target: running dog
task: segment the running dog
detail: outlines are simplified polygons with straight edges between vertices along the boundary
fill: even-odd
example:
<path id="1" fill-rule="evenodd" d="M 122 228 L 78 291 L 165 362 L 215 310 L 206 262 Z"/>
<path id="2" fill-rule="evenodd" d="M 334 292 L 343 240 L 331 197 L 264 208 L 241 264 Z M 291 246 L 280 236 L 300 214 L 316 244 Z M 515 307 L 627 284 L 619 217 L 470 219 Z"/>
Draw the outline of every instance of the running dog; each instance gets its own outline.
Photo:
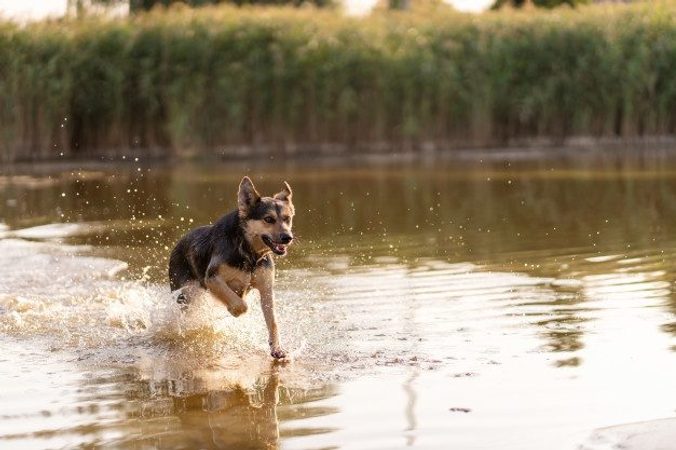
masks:
<path id="1" fill-rule="evenodd" d="M 272 254 L 283 256 L 287 253 L 287 247 L 293 242 L 292 225 L 294 210 L 291 187 L 285 181 L 283 189 L 272 197 L 261 197 L 251 180 L 245 176 L 240 183 L 237 198 L 238 208 L 222 217 L 212 225 L 199 227 L 190 231 L 180 239 L 172 251 L 169 262 L 169 279 L 172 292 L 179 290 L 177 300 L 182 305 L 188 305 L 192 297 L 198 294 L 200 289 L 208 290 L 213 296 L 224 304 L 232 315 L 236 317 L 247 311 L 246 295 L 252 288 L 259 290 L 262 310 L 268 331 L 271 356 L 276 359 L 286 358 L 286 353 L 281 346 L 278 329 L 275 317 L 273 288 L 275 271 Z"/>

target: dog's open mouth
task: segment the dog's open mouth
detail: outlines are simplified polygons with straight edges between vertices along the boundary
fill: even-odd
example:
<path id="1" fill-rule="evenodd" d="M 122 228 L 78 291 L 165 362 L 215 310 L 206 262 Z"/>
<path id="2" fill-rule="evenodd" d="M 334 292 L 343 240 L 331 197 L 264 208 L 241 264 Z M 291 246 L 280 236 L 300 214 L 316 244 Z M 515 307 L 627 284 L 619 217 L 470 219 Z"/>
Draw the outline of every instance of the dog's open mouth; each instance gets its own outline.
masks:
<path id="1" fill-rule="evenodd" d="M 282 243 L 274 242 L 269 236 L 265 235 L 261 237 L 263 241 L 276 255 L 285 255 L 287 251 L 287 245 Z"/>

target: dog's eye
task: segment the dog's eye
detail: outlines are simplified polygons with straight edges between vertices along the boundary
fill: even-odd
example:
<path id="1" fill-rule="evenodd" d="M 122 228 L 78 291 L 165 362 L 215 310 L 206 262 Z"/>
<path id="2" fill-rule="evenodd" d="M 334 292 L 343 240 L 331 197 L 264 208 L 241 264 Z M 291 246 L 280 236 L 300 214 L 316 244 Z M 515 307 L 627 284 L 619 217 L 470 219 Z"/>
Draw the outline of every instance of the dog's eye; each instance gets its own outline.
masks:
<path id="1" fill-rule="evenodd" d="M 275 219 L 273 217 L 269 216 L 268 216 L 264 218 L 264 221 L 269 224 L 273 224 L 275 223 Z"/>
<path id="2" fill-rule="evenodd" d="M 290 221 L 290 217 L 288 216 L 283 217 L 282 219 L 284 223 L 289 223 Z"/>

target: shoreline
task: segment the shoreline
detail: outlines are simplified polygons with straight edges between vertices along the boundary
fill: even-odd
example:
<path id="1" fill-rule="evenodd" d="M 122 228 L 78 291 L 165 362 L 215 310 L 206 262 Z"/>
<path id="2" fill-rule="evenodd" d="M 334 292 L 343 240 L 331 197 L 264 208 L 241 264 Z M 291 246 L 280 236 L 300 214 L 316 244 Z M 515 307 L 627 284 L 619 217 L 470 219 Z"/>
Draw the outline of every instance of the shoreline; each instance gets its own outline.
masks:
<path id="1" fill-rule="evenodd" d="M 9 175 L 26 171 L 83 168 L 94 169 L 115 164 L 152 164 L 162 166 L 171 166 L 179 164 L 232 164 L 236 166 L 265 168 L 273 166 L 348 167 L 357 165 L 380 166 L 424 163 L 455 163 L 464 164 L 502 162 L 531 163 L 600 163 L 605 165 L 626 162 L 639 163 L 653 161 L 676 160 L 676 137 L 657 137 L 642 139 L 599 139 L 579 138 L 562 145 L 545 145 L 541 142 L 523 143 L 519 145 L 499 147 L 466 147 L 441 150 L 432 148 L 404 151 L 396 150 L 392 151 L 376 150 L 349 153 L 335 145 L 332 151 L 277 153 L 267 154 L 250 148 L 248 153 L 243 151 L 219 154 L 215 152 L 186 157 L 173 155 L 169 151 L 159 156 L 157 151 L 149 152 L 131 148 L 87 157 L 6 161 L 0 167 L 0 174 Z"/>

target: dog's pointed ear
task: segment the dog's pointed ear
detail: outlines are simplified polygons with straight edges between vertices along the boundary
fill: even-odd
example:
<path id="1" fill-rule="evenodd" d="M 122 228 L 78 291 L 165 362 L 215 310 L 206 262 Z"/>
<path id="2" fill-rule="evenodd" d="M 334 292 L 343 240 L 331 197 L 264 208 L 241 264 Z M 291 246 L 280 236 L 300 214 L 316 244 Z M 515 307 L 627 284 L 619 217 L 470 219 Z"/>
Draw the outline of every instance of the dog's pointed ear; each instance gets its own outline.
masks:
<path id="1" fill-rule="evenodd" d="M 241 214 L 246 214 L 260 199 L 260 194 L 256 190 L 253 183 L 249 177 L 244 176 L 240 183 L 238 193 L 238 208 Z"/>
<path id="2" fill-rule="evenodd" d="M 291 201 L 293 193 L 292 192 L 291 188 L 288 183 L 285 181 L 283 183 L 284 186 L 282 190 L 278 193 L 274 195 L 274 198 L 279 200 L 286 201 Z"/>

